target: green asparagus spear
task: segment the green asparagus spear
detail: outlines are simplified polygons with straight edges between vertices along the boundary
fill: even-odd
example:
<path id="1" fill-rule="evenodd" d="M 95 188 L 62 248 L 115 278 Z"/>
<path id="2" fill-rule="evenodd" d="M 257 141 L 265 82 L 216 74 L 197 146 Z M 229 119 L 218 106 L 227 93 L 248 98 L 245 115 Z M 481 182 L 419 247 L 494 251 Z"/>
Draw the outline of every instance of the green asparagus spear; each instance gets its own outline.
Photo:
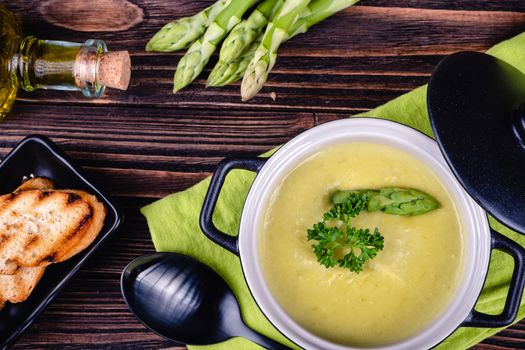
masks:
<path id="1" fill-rule="evenodd" d="M 241 56 L 228 63 L 218 61 L 208 78 L 207 86 L 216 87 L 220 87 L 241 80 L 249 64 L 253 58 L 256 50 L 260 43 L 260 37 L 258 40 L 254 41 L 248 50 Z"/>
<path id="2" fill-rule="evenodd" d="M 294 24 L 290 31 L 289 39 L 299 34 L 307 32 L 310 27 L 343 10 L 357 3 L 360 0 L 313 0 L 302 15 Z"/>
<path id="3" fill-rule="evenodd" d="M 174 93 L 188 85 L 201 73 L 217 46 L 233 27 L 240 22 L 243 15 L 249 8 L 257 2 L 257 0 L 231 0 L 228 4 L 217 16 L 214 21 L 210 24 L 205 33 L 201 38 L 193 43 L 184 57 L 179 62 L 174 78 Z"/>
<path id="4" fill-rule="evenodd" d="M 439 207 L 438 201 L 431 196 L 418 190 L 408 188 L 401 188 L 389 187 L 376 190 L 360 190 L 336 191 L 333 195 L 332 200 L 333 204 L 341 204 L 346 202 L 354 194 L 362 194 L 366 195 L 367 201 L 367 212 L 382 211 L 388 214 L 408 216 L 424 214 Z"/>
<path id="5" fill-rule="evenodd" d="M 249 100 L 260 90 L 266 81 L 269 73 L 275 64 L 277 54 L 277 50 L 282 42 L 289 36 L 289 32 L 294 23 L 310 2 L 310 0 L 286 0 L 278 12 L 273 20 L 269 23 L 261 43 L 248 67 L 243 79 L 241 87 L 241 96 L 243 101 Z"/>
<path id="6" fill-rule="evenodd" d="M 150 40 L 146 46 L 146 51 L 171 52 L 186 48 L 203 34 L 209 25 L 224 8 L 228 5 L 231 0 L 220 0 L 215 3 L 194 16 L 182 18 L 168 23 L 161 28 Z"/>
<path id="7" fill-rule="evenodd" d="M 234 27 L 228 36 L 227 36 L 222 45 L 219 57 L 219 62 L 229 63 L 244 54 L 253 42 L 262 32 L 268 23 L 282 5 L 285 0 L 265 0 L 258 6 L 248 18 L 242 21 Z"/>
<path id="8" fill-rule="evenodd" d="M 285 41 L 289 40 L 299 34 L 304 33 L 312 26 L 342 10 L 351 6 L 360 0 L 312 0 L 299 19 L 295 22 L 290 31 L 290 36 Z M 215 87 L 223 86 L 237 81 L 241 79 L 254 56 L 255 52 L 261 41 L 261 37 L 258 38 L 243 55 L 228 63 L 219 61 L 209 76 L 207 85 Z"/>

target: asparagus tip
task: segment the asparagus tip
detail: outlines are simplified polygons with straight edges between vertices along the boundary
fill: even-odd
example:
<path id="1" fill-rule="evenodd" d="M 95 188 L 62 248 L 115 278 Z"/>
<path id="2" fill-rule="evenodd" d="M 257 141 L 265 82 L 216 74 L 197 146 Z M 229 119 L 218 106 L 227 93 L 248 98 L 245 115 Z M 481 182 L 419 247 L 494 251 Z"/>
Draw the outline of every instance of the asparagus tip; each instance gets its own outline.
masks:
<path id="1" fill-rule="evenodd" d="M 254 97 L 262 88 L 266 81 L 266 75 L 263 73 L 264 69 L 260 70 L 261 67 L 257 67 L 256 64 L 254 69 L 248 69 L 244 76 L 241 86 L 241 97 L 243 102 L 247 101 Z M 260 66 L 264 66 L 264 63 Z"/>
<path id="2" fill-rule="evenodd" d="M 149 40 L 146 45 L 145 50 L 149 52 L 154 51 L 155 51 L 155 46 L 156 46 L 154 41 L 153 38 Z"/>
<path id="3" fill-rule="evenodd" d="M 210 87 L 214 87 L 216 86 L 215 83 L 217 79 L 216 78 L 214 72 L 215 72 L 215 68 L 214 68 L 209 75 L 206 84 L 206 88 Z"/>
<path id="4" fill-rule="evenodd" d="M 173 87 L 173 93 L 175 94 L 181 90 L 186 86 L 189 84 L 187 84 L 181 83 L 181 79 L 177 76 L 177 70 L 174 76 Z"/>
<path id="5" fill-rule="evenodd" d="M 206 83 L 205 88 L 215 87 L 219 86 L 215 84 L 217 83 L 213 80 L 208 79 Z"/>
<path id="6" fill-rule="evenodd" d="M 242 51 L 244 47 L 240 41 L 235 41 L 230 43 L 228 44 L 230 45 L 223 45 L 220 52 L 219 56 L 219 60 L 225 64 L 229 64 L 230 63 L 239 57 L 243 53 Z"/>
<path id="7" fill-rule="evenodd" d="M 252 89 L 243 89 L 241 85 L 241 98 L 242 102 L 245 102 L 251 99 L 257 94 L 259 90 L 251 88 Z"/>

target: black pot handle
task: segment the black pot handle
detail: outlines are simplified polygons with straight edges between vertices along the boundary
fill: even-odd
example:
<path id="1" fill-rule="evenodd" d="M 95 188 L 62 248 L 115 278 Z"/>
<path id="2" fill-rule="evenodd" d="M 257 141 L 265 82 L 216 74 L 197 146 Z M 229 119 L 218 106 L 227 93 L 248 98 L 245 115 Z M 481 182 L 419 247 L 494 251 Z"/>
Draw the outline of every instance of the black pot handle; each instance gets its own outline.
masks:
<path id="1" fill-rule="evenodd" d="M 217 202 L 220 193 L 226 177 L 231 170 L 240 169 L 250 170 L 254 172 L 258 173 L 265 163 L 267 158 L 227 158 L 220 162 L 212 177 L 202 208 L 200 218 L 200 227 L 204 234 L 211 240 L 222 247 L 239 256 L 238 238 L 227 234 L 217 229 L 213 222 L 213 215 Z"/>
<path id="2" fill-rule="evenodd" d="M 492 249 L 497 249 L 505 252 L 512 256 L 514 260 L 514 270 L 509 289 L 504 309 L 500 315 L 488 315 L 472 310 L 470 314 L 462 324 L 461 326 L 469 327 L 492 328 L 504 327 L 510 325 L 516 318 L 520 305 L 525 284 L 525 249 L 517 243 L 495 231 L 491 229 L 491 241 Z"/>

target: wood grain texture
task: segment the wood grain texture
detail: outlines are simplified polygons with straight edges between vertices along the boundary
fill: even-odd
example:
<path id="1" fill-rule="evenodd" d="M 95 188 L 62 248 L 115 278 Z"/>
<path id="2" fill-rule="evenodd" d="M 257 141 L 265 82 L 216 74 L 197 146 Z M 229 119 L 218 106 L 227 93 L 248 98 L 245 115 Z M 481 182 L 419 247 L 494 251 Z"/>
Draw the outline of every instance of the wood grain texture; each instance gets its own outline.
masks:
<path id="1" fill-rule="evenodd" d="M 209 175 L 224 156 L 257 155 L 281 144 L 314 125 L 368 110 L 427 82 L 433 68 L 443 56 L 458 50 L 483 50 L 525 30 L 525 2 L 521 0 L 366 0 L 317 26 L 286 44 L 280 51 L 276 66 L 265 89 L 260 96 L 246 104 L 240 102 L 238 84 L 221 89 L 204 89 L 205 78 L 212 66 L 207 67 L 202 78 L 177 95 L 171 93 L 172 75 L 182 53 L 164 54 L 147 53 L 143 50 L 148 38 L 166 22 L 175 18 L 193 14 L 210 4 L 212 0 L 112 0 L 80 1 L 0 0 L 6 6 L 19 15 L 27 33 L 48 39 L 83 41 L 89 38 L 104 39 L 112 50 L 128 49 L 131 53 L 133 69 L 130 88 L 127 92 L 109 91 L 101 100 L 88 100 L 76 94 L 45 91 L 20 94 L 15 108 L 10 117 L 0 124 L 0 157 L 4 156 L 20 139 L 33 132 L 51 137 L 98 183 L 115 197 L 127 216 L 124 225 L 92 258 L 13 348 L 18 349 L 159 349 L 180 348 L 148 331 L 136 321 L 127 309 L 120 294 L 119 275 L 126 264 L 139 255 L 153 251 L 145 220 L 139 213 L 140 207 L 170 193 L 186 189 Z M 472 349 L 479 350 L 525 349 L 525 320 L 486 340 Z M 278 96 L 274 102 L 270 96 L 271 92 Z"/>
<path id="2" fill-rule="evenodd" d="M 132 27 L 136 24 L 142 22 L 144 13 L 142 9 L 136 5 L 126 0 L 92 0 L 88 2 L 81 0 L 70 0 L 65 2 L 60 0 L 47 0 L 40 3 L 39 10 L 44 20 L 55 25 L 73 30 L 84 32 L 103 31 L 119 31 L 126 30 Z M 68 21 L 64 21 L 63 18 L 68 18 Z"/>
<path id="3" fill-rule="evenodd" d="M 84 40 L 95 35 L 106 40 L 112 49 L 128 49 L 132 56 L 133 69 L 131 86 L 128 92 L 111 92 L 96 103 L 118 105 L 140 105 L 208 108 L 212 105 L 227 108 L 262 110 L 267 109 L 314 110 L 347 112 L 356 108 L 368 109 L 387 101 L 416 85 L 425 83 L 433 65 L 444 55 L 459 50 L 483 50 L 498 42 L 525 30 L 525 13 L 514 10 L 512 2 L 506 7 L 507 11 L 492 10 L 490 6 L 471 8 L 469 3 L 461 9 L 451 9 L 436 0 L 429 6 L 412 8 L 410 1 L 397 1 L 389 8 L 381 1 L 378 7 L 374 0 L 364 1 L 311 29 L 308 34 L 295 38 L 284 46 L 268 83 L 260 95 L 248 103 L 241 103 L 238 84 L 221 89 L 204 89 L 205 79 L 211 68 L 207 68 L 201 78 L 188 88 L 175 95 L 171 93 L 172 77 L 181 53 L 167 54 L 144 53 L 143 49 L 149 37 L 168 20 L 191 14 L 208 5 L 211 1 L 180 1 L 177 5 L 165 0 L 135 1 L 145 13 L 144 20 L 127 31 L 107 32 L 108 22 L 100 21 L 98 34 L 67 31 L 57 31 L 55 25 L 49 25 L 32 0 L 6 4 L 12 9 L 27 14 L 21 18 L 29 32 L 46 38 Z M 76 95 L 42 91 L 31 94 L 21 93 L 21 100 L 54 103 L 89 103 L 78 99 Z M 97 13 L 96 2 L 85 2 L 93 11 Z M 69 23 L 74 20 L 66 16 L 62 22 Z M 269 96 L 273 91 L 277 96 L 276 102 Z M 393 69 L 400 73 L 393 76 L 389 71 Z M 426 64 L 422 68 L 416 64 L 422 61 Z M 401 74 L 408 69 L 409 75 Z M 151 94 L 152 89 L 158 93 Z"/>

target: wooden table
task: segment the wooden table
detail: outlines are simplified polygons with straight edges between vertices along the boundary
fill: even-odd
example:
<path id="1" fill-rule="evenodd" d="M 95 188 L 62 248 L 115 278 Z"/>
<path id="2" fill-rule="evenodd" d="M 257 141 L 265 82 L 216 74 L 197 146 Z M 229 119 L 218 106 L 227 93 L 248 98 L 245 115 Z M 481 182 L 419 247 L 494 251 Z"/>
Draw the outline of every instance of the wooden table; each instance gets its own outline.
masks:
<path id="1" fill-rule="evenodd" d="M 109 91 L 104 99 L 89 101 L 75 94 L 38 91 L 31 94 L 21 93 L 14 111 L 0 126 L 0 155 L 4 156 L 15 144 L 28 134 L 37 133 L 49 136 L 83 167 L 87 173 L 117 198 L 126 215 L 125 225 L 98 252 L 60 294 L 19 341 L 14 348 L 99 349 L 173 348 L 173 344 L 148 331 L 131 316 L 120 295 L 119 280 L 121 270 L 133 258 L 153 250 L 145 220 L 138 211 L 140 207 L 173 192 L 181 191 L 210 175 L 218 161 L 226 156 L 257 155 L 320 123 L 371 109 L 426 82 L 435 64 L 445 55 L 458 50 L 483 50 L 525 30 L 525 0 L 367 0 L 311 30 L 308 35 L 296 38 L 282 48 L 277 64 L 263 93 L 248 103 L 240 103 L 238 85 L 220 89 L 204 89 L 205 80 L 201 79 L 177 95 L 171 93 L 172 75 L 181 54 L 154 54 L 143 52 L 146 41 L 162 24 L 176 17 L 191 15 L 212 1 L 164 0 L 42 0 L 1 0 L 21 17 L 26 32 L 42 38 L 81 41 L 90 38 L 105 39 L 112 50 L 128 49 L 132 56 L 133 70 L 131 86 L 127 92 Z M 475 349 L 525 348 L 525 322 L 521 322 L 478 345 Z"/>

